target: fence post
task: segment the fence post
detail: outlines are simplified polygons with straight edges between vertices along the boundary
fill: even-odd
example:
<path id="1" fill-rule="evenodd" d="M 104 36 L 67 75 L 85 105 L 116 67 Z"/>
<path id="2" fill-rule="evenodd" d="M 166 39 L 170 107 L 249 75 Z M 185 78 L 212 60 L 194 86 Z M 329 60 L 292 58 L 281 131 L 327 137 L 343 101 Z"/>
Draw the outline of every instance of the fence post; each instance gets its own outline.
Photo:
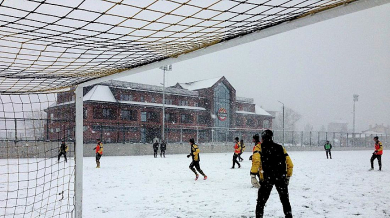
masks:
<path id="1" fill-rule="evenodd" d="M 199 129 L 197 125 L 196 129 L 197 127 L 196 132 L 196 141 L 198 145 L 199 142 Z"/>
<path id="2" fill-rule="evenodd" d="M 180 142 L 182 145 L 183 141 L 183 130 L 181 127 L 180 132 Z"/>
<path id="3" fill-rule="evenodd" d="M 318 132 L 317 136 L 318 134 L 318 142 L 317 146 L 319 146 L 320 138 L 320 132 Z"/>
<path id="4" fill-rule="evenodd" d="M 349 134 L 347 132 L 346 143 L 346 147 L 348 147 L 348 142 Z"/>
<path id="5" fill-rule="evenodd" d="M 301 135 L 301 148 L 303 145 L 303 134 L 304 134 L 302 130 Z"/>
<path id="6" fill-rule="evenodd" d="M 312 132 L 310 130 L 310 136 L 309 145 L 311 146 Z"/>

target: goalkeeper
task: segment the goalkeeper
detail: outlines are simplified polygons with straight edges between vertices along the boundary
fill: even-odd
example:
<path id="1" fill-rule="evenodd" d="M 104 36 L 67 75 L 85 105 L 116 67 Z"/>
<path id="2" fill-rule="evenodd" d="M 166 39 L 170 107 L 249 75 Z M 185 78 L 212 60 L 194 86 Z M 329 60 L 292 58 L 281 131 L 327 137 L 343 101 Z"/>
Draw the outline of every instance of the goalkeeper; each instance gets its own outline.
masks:
<path id="1" fill-rule="evenodd" d="M 254 135 L 253 140 L 256 144 L 252 156 L 251 181 L 254 186 L 259 188 L 256 209 L 256 218 L 262 218 L 263 216 L 265 205 L 270 195 L 273 186 L 275 186 L 279 194 L 280 199 L 283 206 L 283 210 L 286 218 L 292 217 L 291 206 L 289 200 L 288 186 L 290 177 L 292 176 L 293 168 L 293 164 L 291 160 L 283 146 L 275 143 L 272 141 L 273 133 L 271 130 L 266 130 L 261 133 L 261 144 L 259 141 L 259 135 Z M 260 179 L 260 184 L 257 179 L 257 175 Z"/>
<path id="2" fill-rule="evenodd" d="M 61 145 L 59 151 L 58 158 L 58 162 L 60 161 L 60 157 L 63 155 L 66 163 L 67 161 L 66 153 L 68 150 L 68 146 L 66 145 L 64 139 L 61 143 Z"/>

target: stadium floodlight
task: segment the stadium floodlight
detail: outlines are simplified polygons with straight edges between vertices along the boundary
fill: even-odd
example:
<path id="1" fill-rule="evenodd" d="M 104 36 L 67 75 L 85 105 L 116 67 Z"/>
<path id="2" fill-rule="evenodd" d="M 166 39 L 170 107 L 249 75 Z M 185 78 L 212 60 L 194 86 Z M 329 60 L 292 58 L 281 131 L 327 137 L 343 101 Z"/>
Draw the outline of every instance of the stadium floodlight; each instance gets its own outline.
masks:
<path id="1" fill-rule="evenodd" d="M 163 70 L 163 92 L 162 109 L 163 116 L 162 119 L 162 140 L 165 140 L 165 72 L 168 71 L 172 71 L 172 66 L 171 64 L 169 65 L 165 65 L 160 67 L 161 70 Z"/>

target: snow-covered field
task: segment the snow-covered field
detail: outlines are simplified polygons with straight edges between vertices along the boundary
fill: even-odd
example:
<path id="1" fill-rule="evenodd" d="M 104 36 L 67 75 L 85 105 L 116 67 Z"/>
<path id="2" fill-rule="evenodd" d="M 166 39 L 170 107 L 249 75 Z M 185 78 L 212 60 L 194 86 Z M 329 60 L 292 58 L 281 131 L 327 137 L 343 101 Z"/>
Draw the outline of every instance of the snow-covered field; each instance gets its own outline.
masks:
<path id="1" fill-rule="evenodd" d="M 257 195 L 257 189 L 251 188 L 249 173 L 251 163 L 247 160 L 251 153 L 247 152 L 242 155 L 245 159 L 241 169 L 230 169 L 231 165 L 232 153 L 226 154 L 201 154 L 201 167 L 208 177 L 206 181 L 202 180 L 194 181 L 195 175 L 187 168 L 191 161 L 184 155 L 169 155 L 165 158 L 153 158 L 153 156 L 101 157 L 101 169 L 96 169 L 94 158 L 84 158 L 84 200 L 83 211 L 84 217 L 101 218 L 116 217 L 253 217 Z M 309 151 L 307 152 L 289 152 L 294 164 L 294 174 L 290 184 L 290 198 L 294 217 L 310 218 L 315 217 L 343 218 L 350 217 L 362 217 L 373 218 L 390 217 L 390 163 L 386 150 L 383 156 L 383 171 L 379 172 L 375 161 L 376 171 L 368 171 L 370 164 L 371 151 L 334 151 L 332 160 L 326 159 L 325 152 Z M 265 209 L 265 217 L 284 217 L 281 204 L 274 188 Z"/>

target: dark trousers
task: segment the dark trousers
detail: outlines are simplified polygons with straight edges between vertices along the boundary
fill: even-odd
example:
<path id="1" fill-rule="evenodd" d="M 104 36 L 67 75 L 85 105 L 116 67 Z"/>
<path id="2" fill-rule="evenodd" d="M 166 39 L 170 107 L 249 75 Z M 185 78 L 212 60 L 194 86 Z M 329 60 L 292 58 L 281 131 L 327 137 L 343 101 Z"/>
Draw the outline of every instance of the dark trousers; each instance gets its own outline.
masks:
<path id="1" fill-rule="evenodd" d="M 328 153 L 330 157 L 330 159 L 332 159 L 331 154 L 331 150 L 329 149 L 330 150 L 326 150 L 326 155 L 328 160 Z"/>
<path id="2" fill-rule="evenodd" d="M 239 162 L 243 161 L 243 157 L 242 159 L 241 156 L 242 152 L 238 154 L 238 156 Z"/>
<path id="3" fill-rule="evenodd" d="M 67 161 L 66 152 L 60 152 L 58 156 L 58 161 L 59 161 L 61 156 L 63 155 L 66 163 Z"/>
<path id="4" fill-rule="evenodd" d="M 196 171 L 196 170 L 200 173 L 201 175 L 206 176 L 203 172 L 200 167 L 199 161 L 192 161 L 190 165 L 189 164 L 189 168 L 196 174 L 194 175 L 198 175 Z M 195 167 L 196 169 L 195 171 Z"/>
<path id="5" fill-rule="evenodd" d="M 270 178 L 266 180 L 262 182 L 261 181 L 261 185 L 258 191 L 258 196 L 256 208 L 256 218 L 262 218 L 264 213 L 264 207 L 270 195 L 272 189 L 274 185 L 275 185 L 277 192 L 278 190 L 280 200 L 283 206 L 283 210 L 286 218 L 292 218 L 292 213 L 291 206 L 289 200 L 288 185 L 286 184 L 286 180 L 283 178 L 275 178 L 267 177 Z"/>
<path id="6" fill-rule="evenodd" d="M 240 168 L 240 164 L 237 160 L 238 156 L 238 154 L 234 153 L 233 158 L 233 164 L 232 168 L 236 167 L 235 166 L 235 163 L 237 163 L 239 168 Z"/>
<path id="7" fill-rule="evenodd" d="M 165 150 L 161 150 L 160 155 L 160 157 L 164 156 L 165 159 Z"/>
<path id="8" fill-rule="evenodd" d="M 102 155 L 98 153 L 96 153 L 96 158 L 95 156 L 97 167 L 100 167 L 100 160 Z"/>
<path id="9" fill-rule="evenodd" d="M 381 155 L 377 155 L 373 154 L 370 161 L 371 161 L 371 168 L 374 169 L 374 160 L 377 159 L 378 159 L 379 169 L 380 171 L 381 169 L 381 165 L 382 167 L 381 160 Z"/>
<path id="10" fill-rule="evenodd" d="M 156 159 L 157 155 L 158 150 L 154 150 L 154 156 Z"/>

